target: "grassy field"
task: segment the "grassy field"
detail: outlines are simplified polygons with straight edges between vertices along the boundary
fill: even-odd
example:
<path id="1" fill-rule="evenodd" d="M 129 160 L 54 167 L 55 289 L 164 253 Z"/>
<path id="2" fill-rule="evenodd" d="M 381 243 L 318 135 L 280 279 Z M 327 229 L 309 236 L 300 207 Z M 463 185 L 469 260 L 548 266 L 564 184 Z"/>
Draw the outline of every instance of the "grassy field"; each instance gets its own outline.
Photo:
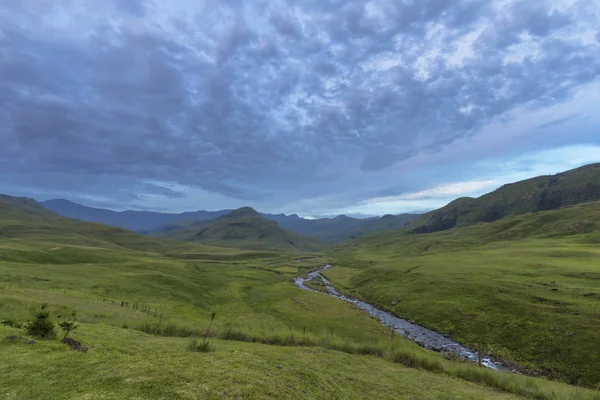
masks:
<path id="1" fill-rule="evenodd" d="M 13 318 L 20 322 L 26 321 L 42 302 L 47 302 L 53 317 L 76 311 L 82 324 L 74 337 L 90 348 L 87 354 L 77 353 L 54 341 L 40 341 L 32 346 L 0 340 L 0 352 L 6 361 L 0 368 L 0 383 L 7 398 L 270 398 L 362 398 L 366 397 L 420 399 L 486 399 L 490 398 L 597 399 L 600 395 L 561 384 L 511 374 L 499 373 L 446 359 L 399 338 L 391 342 L 388 330 L 359 310 L 328 296 L 296 289 L 290 279 L 326 261 L 316 255 L 305 259 L 281 255 L 240 260 L 234 251 L 233 260 L 187 260 L 147 255 L 142 252 L 64 246 L 55 250 L 1 240 L 0 285 L 0 319 Z M 216 351 L 206 354 L 188 352 L 189 336 L 204 336 L 211 311 L 217 311 L 217 318 L 209 333 L 209 341 Z M 12 335 L 27 337 L 22 330 L 1 326 L 0 338 Z M 57 252 L 54 258 L 38 257 L 49 252 Z"/>
<path id="2" fill-rule="evenodd" d="M 397 337 L 392 342 L 388 329 L 353 306 L 319 293 L 302 291 L 294 287 L 292 279 L 328 262 L 324 256 L 227 249 L 145 238 L 123 230 L 66 220 L 43 214 L 41 226 L 15 213 L 0 223 L 0 320 L 26 321 L 45 302 L 54 322 L 76 311 L 80 327 L 72 336 L 90 349 L 86 354 L 74 351 L 56 341 L 37 340 L 33 346 L 23 343 L 29 336 L 22 330 L 0 324 L 0 384 L 3 398 L 35 399 L 124 398 L 311 398 L 500 399 L 523 398 L 548 399 L 600 399 L 599 393 L 550 381 L 494 371 L 444 358 Z M 189 351 L 192 338 L 206 335 L 214 351 L 205 354 Z M 354 269 L 344 269 L 346 277 L 338 280 L 349 284 L 355 278 Z M 216 312 L 216 320 L 208 331 L 210 313 Z M 12 335 L 23 337 L 15 342 L 6 338 Z"/>
<path id="3" fill-rule="evenodd" d="M 338 288 L 376 304 L 382 308 L 435 329 L 473 347 L 480 342 L 494 355 L 550 377 L 596 388 L 600 387 L 600 256 L 598 229 L 600 218 L 600 203 L 592 203 L 561 210 L 544 212 L 509 218 L 489 224 L 483 224 L 431 234 L 414 235 L 403 232 L 375 235 L 348 244 L 337 251 L 335 267 L 325 274 Z"/>
<path id="4" fill-rule="evenodd" d="M 0 383 L 3 399 L 78 399 L 82 398 L 125 399 L 137 398 L 158 399 L 214 399 L 218 398 L 293 399 L 299 398 L 316 399 L 360 399 L 369 398 L 394 399 L 517 399 L 517 396 L 492 390 L 454 378 L 409 368 L 374 357 L 365 356 L 359 357 L 340 352 L 310 347 L 282 347 L 227 341 L 213 340 L 216 351 L 208 354 L 187 352 L 187 339 L 153 337 L 134 331 L 98 325 L 83 325 L 77 338 L 90 344 L 90 350 L 84 354 L 75 352 L 58 343 L 42 343 L 31 346 L 4 342 L 0 344 L 3 361 L 0 365 Z M 0 335 L 5 336 L 15 331 L 0 327 Z"/>

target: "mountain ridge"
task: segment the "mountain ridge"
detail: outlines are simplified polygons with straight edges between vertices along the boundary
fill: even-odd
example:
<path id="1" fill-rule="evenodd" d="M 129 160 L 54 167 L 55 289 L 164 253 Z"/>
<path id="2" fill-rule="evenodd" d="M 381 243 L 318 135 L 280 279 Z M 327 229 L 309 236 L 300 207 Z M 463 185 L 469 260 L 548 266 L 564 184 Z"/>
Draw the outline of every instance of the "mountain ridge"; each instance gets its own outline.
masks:
<path id="1" fill-rule="evenodd" d="M 415 234 L 428 233 L 446 230 L 459 226 L 466 226 L 482 222 L 493 222 L 508 216 L 541 211 L 554 210 L 582 203 L 600 200 L 600 163 L 587 165 L 552 175 L 544 175 L 512 183 L 506 184 L 495 190 L 477 198 L 463 197 L 456 199 L 445 206 L 425 214 L 413 223 L 415 227 L 410 231 Z"/>
<path id="2" fill-rule="evenodd" d="M 206 211 L 202 210 L 179 213 L 166 213 L 128 210 L 120 212 L 106 209 L 89 207 L 63 199 L 54 199 L 40 202 L 46 208 L 65 217 L 79 219 L 84 221 L 100 223 L 119 227 L 148 235 L 157 235 L 185 228 L 196 222 L 209 220 L 226 214 L 235 210 Z M 303 235 L 312 236 L 331 242 L 338 242 L 358 237 L 363 234 L 376 230 L 400 229 L 418 217 L 420 214 L 402 214 L 389 217 L 385 219 L 376 217 L 362 219 L 342 215 L 331 218 L 307 219 L 300 217 L 296 214 L 287 215 L 282 213 L 278 214 L 259 213 L 260 215 L 276 222 L 284 229 Z"/>

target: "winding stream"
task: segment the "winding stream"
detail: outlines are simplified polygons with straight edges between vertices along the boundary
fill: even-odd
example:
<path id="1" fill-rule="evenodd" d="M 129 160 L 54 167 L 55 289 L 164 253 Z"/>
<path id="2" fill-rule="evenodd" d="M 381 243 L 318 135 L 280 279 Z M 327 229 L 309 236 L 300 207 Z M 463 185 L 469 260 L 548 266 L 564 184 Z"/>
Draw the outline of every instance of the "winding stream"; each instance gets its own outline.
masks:
<path id="1" fill-rule="evenodd" d="M 344 295 L 338 292 L 321 273 L 332 267 L 331 265 L 327 265 L 320 270 L 309 273 L 306 278 L 298 277 L 293 281 L 297 287 L 304 290 L 323 293 L 308 287 L 305 283 L 318 277 L 322 280 L 326 287 L 329 295 L 350 303 L 363 310 L 378 320 L 385 326 L 393 328 L 394 331 L 411 340 L 416 342 L 425 348 L 445 353 L 451 353 L 456 355 L 463 359 L 477 362 L 477 351 L 469 349 L 454 341 L 450 338 L 439 333 L 403 319 L 381 310 L 370 304 Z M 488 357 L 482 357 L 482 365 L 497 370 L 503 370 L 504 368 L 501 364 Z"/>

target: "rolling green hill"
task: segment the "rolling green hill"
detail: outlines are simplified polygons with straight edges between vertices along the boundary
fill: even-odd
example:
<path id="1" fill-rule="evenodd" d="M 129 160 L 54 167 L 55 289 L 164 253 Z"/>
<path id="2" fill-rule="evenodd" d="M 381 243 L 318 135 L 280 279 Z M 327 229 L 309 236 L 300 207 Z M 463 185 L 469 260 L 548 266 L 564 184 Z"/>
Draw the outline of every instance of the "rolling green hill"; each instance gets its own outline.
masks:
<path id="1" fill-rule="evenodd" d="M 454 201 L 442 208 L 428 213 L 413 223 L 412 233 L 427 233 L 450 229 L 456 226 L 464 226 L 480 222 L 492 222 L 508 216 L 532 212 L 557 209 L 568 206 L 581 203 L 600 200 L 600 164 L 593 164 L 551 176 L 542 176 L 506 185 L 492 192 L 477 198 L 461 198 Z"/>
<path id="2" fill-rule="evenodd" d="M 356 238 L 371 232 L 394 230 L 402 229 L 421 216 L 418 214 L 402 214 L 398 215 L 385 215 L 382 217 L 377 217 L 362 219 L 354 218 L 343 215 L 332 218 L 324 218 L 312 220 L 291 216 L 286 216 L 282 217 L 274 215 L 267 216 L 267 219 L 275 221 L 284 229 L 306 236 L 318 238 L 330 243 L 337 243 Z M 146 234 L 159 237 L 164 234 L 189 228 L 190 226 L 199 222 L 192 220 L 182 220 L 167 224 L 155 229 L 144 233 Z M 174 233 L 172 237 L 177 237 Z"/>
<path id="3" fill-rule="evenodd" d="M 6 398 L 90 398 L 191 399 L 195 398 L 360 399 L 367 398 L 398 399 L 599 399 L 597 392 L 535 378 L 494 371 L 451 360 L 397 337 L 390 339 L 388 329 L 358 309 L 329 296 L 297 289 L 290 280 L 328 261 L 320 256 L 292 253 L 256 252 L 158 240 L 107 226 L 66 219 L 41 209 L 33 200 L 3 197 L 0 211 L 0 351 L 0 386 Z M 28 332 L 10 325 L 26 322 L 44 302 L 54 323 L 76 311 L 79 327 L 71 336 L 90 349 L 86 353 L 76 352 L 55 340 L 35 339 L 36 344 L 27 344 Z M 193 340 L 207 335 L 212 352 L 202 353 L 189 350 Z M 232 220 L 248 218 L 249 210 L 241 210 Z M 207 329 L 210 312 L 216 312 L 216 321 Z"/>
<path id="4" fill-rule="evenodd" d="M 64 246 L 83 246 L 97 249 L 132 250 L 159 255 L 172 255 L 191 259 L 208 258 L 223 257 L 254 257 L 264 255 L 264 251 L 241 250 L 237 252 L 227 249 L 204 245 L 197 243 L 189 243 L 163 240 L 145 236 L 123 229 L 101 224 L 84 222 L 62 217 L 48 210 L 32 199 L 0 195 L 0 239 L 17 243 L 24 242 L 38 244 L 35 253 L 27 253 L 35 256 L 38 261 L 47 258 L 55 259 L 59 254 L 66 252 L 71 253 L 77 252 L 74 248 Z M 0 260 L 9 258 L 8 250 L 0 255 Z M 18 252 L 11 251 L 12 257 L 19 257 Z"/>
<path id="5" fill-rule="evenodd" d="M 276 222 L 267 219 L 251 208 L 244 207 L 212 220 L 196 222 L 181 229 L 177 229 L 155 235 L 161 238 L 175 240 L 201 243 L 216 246 L 231 247 L 260 250 L 302 251 L 317 251 L 325 249 L 327 245 L 319 239 L 303 236 L 282 229 Z"/>
<path id="6" fill-rule="evenodd" d="M 600 385 L 600 327 L 600 202 L 590 202 L 554 210 L 508 216 L 495 222 L 475 224 L 427 234 L 413 234 L 408 230 L 370 234 L 344 244 L 336 250 L 335 267 L 326 273 L 336 287 L 400 316 L 411 319 L 473 346 L 483 343 L 494 356 L 512 361 L 547 376 L 593 387 Z"/>

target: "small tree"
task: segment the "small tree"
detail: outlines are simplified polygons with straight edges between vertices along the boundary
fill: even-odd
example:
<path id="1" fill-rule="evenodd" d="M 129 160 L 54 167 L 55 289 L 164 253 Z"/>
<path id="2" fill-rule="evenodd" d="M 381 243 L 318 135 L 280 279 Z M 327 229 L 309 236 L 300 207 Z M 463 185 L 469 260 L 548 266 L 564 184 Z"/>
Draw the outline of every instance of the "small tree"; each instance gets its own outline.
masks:
<path id="1" fill-rule="evenodd" d="M 56 337 L 56 334 L 54 330 L 54 324 L 50 318 L 50 312 L 46 311 L 47 303 L 43 303 L 40 311 L 35 312 L 32 320 L 25 325 L 25 329 L 28 334 L 42 339 L 51 339 Z"/>
<path id="2" fill-rule="evenodd" d="M 208 353 L 214 350 L 210 345 L 207 339 L 211 326 L 216 316 L 216 312 L 213 311 L 211 314 L 211 318 L 207 329 L 204 335 L 203 342 L 199 344 L 197 339 L 193 339 L 188 346 L 191 351 Z"/>
<path id="3" fill-rule="evenodd" d="M 62 321 L 58 323 L 59 327 L 65 332 L 64 336 L 62 340 L 64 341 L 70 333 L 74 331 L 78 328 L 78 324 L 76 324 L 77 316 L 75 310 L 71 315 L 72 319 L 68 320 L 67 320 L 66 316 Z"/>
<path id="4" fill-rule="evenodd" d="M 206 341 L 212 324 L 216 316 L 216 312 L 214 310 L 211 314 L 211 318 L 207 329 L 204 336 L 202 346 L 206 346 Z"/>

